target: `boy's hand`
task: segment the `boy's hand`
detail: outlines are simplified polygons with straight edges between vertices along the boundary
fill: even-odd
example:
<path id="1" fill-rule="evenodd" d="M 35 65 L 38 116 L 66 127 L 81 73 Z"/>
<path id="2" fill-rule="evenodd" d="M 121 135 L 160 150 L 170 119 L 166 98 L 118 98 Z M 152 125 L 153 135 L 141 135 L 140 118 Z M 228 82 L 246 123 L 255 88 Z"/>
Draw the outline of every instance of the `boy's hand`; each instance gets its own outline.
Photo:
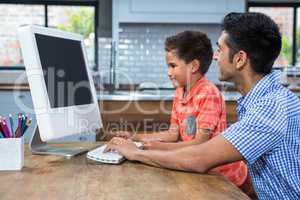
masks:
<path id="1" fill-rule="evenodd" d="M 159 138 L 143 138 L 139 140 L 144 143 L 149 142 L 163 142 L 163 140 Z"/>
<path id="2" fill-rule="evenodd" d="M 149 150 L 157 150 L 162 149 L 163 143 L 163 142 L 155 140 L 151 140 L 153 141 L 147 141 L 143 142 L 143 148 Z"/>
<path id="3" fill-rule="evenodd" d="M 120 137 L 126 139 L 130 139 L 132 136 L 130 132 L 124 131 L 119 131 L 113 134 L 115 137 Z"/>
<path id="4" fill-rule="evenodd" d="M 108 143 L 106 149 L 103 151 L 105 152 L 113 150 L 119 151 L 118 152 L 129 160 L 134 160 L 135 153 L 139 150 L 135 144 L 130 140 L 127 140 L 119 137 L 115 137 Z"/>

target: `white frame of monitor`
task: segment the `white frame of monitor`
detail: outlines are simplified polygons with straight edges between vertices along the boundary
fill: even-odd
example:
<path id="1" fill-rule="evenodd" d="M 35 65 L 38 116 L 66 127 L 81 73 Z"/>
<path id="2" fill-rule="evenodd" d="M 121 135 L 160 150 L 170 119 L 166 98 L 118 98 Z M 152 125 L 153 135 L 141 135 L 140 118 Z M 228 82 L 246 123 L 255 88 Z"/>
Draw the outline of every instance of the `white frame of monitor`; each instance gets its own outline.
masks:
<path id="1" fill-rule="evenodd" d="M 41 138 L 44 141 L 61 138 L 67 136 L 87 132 L 94 131 L 97 129 L 102 128 L 102 122 L 95 89 L 91 73 L 88 65 L 86 51 L 85 51 L 83 38 L 81 35 L 67 32 L 51 28 L 42 27 L 33 25 L 27 25 L 29 26 L 19 27 L 18 34 L 21 46 L 27 77 L 29 84 L 35 112 L 38 126 Z M 87 73 L 90 85 L 92 98 L 93 102 L 91 104 L 70 106 L 66 107 L 51 108 L 40 60 L 35 35 L 36 33 L 39 34 L 80 41 L 85 63 Z M 87 121 L 87 125 L 81 125 L 75 123 L 82 123 Z M 85 114 L 81 113 L 87 111 L 91 111 Z M 86 121 L 81 121 L 83 116 Z"/>

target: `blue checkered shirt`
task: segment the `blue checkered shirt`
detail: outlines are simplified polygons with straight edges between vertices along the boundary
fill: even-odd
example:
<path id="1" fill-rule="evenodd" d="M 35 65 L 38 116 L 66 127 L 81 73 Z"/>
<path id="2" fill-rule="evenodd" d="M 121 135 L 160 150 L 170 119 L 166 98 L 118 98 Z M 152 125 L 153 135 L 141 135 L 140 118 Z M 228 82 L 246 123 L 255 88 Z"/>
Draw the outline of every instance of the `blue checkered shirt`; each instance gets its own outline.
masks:
<path id="1" fill-rule="evenodd" d="M 246 161 L 248 166 L 253 185 L 259 199 L 264 200 L 280 199 L 281 200 L 300 200 L 300 102 L 297 96 L 284 87 L 278 82 L 276 73 L 272 72 L 259 81 L 250 91 L 246 96 L 240 98 L 238 101 L 237 111 L 239 116 L 238 121 L 228 128 L 222 135 L 239 151 Z"/>

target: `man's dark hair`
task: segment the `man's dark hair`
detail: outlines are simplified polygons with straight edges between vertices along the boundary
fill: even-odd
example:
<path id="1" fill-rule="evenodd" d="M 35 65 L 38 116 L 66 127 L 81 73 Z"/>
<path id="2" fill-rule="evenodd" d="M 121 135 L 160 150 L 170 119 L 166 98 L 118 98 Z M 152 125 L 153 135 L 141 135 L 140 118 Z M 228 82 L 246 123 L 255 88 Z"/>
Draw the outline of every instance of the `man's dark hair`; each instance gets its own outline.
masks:
<path id="1" fill-rule="evenodd" d="M 230 52 L 229 54 L 231 62 L 232 62 L 234 54 L 241 50 L 245 51 L 249 57 L 252 68 L 256 73 L 263 74 L 267 74 L 271 72 L 274 62 L 278 56 L 280 52 L 281 48 L 281 35 L 278 27 L 276 23 L 269 17 L 264 14 L 260 13 L 228 13 L 225 17 L 222 23 L 222 28 L 228 35 L 224 42 L 229 46 Z"/>
<path id="2" fill-rule="evenodd" d="M 209 38 L 208 38 L 206 34 L 198 31 L 186 31 L 179 33 L 176 35 L 166 38 L 165 43 L 165 49 L 167 52 L 174 51 L 177 57 L 183 60 L 187 63 L 189 63 L 195 59 L 199 61 L 200 65 L 199 69 L 200 73 L 204 75 L 207 72 L 212 61 L 213 52 L 211 42 Z"/>

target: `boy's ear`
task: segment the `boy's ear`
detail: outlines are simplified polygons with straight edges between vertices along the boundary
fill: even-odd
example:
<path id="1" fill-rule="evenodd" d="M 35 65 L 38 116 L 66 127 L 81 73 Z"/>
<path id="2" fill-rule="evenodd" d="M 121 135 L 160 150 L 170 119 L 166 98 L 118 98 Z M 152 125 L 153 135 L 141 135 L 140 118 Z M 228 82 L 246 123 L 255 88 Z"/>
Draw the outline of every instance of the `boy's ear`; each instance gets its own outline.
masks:
<path id="1" fill-rule="evenodd" d="M 240 51 L 236 53 L 234 57 L 236 65 L 236 69 L 238 70 L 242 70 L 247 63 L 248 60 L 248 56 L 246 52 L 244 51 Z"/>
<path id="2" fill-rule="evenodd" d="M 192 73 L 199 72 L 200 64 L 201 63 L 197 60 L 195 59 L 191 62 L 192 66 Z"/>

